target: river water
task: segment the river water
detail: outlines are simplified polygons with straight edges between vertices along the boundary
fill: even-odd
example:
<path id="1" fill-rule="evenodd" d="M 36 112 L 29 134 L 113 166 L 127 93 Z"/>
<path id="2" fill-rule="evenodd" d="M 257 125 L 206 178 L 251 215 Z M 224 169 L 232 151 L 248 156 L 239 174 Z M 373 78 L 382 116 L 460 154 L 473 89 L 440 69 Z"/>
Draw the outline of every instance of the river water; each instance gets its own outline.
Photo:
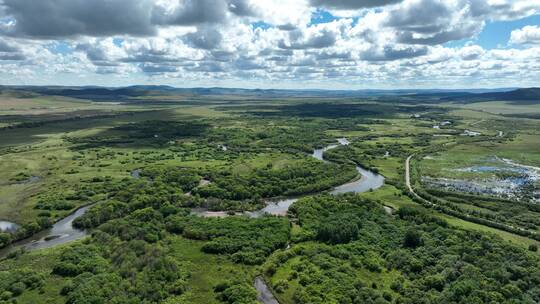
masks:
<path id="1" fill-rule="evenodd" d="M 329 193 L 333 194 L 354 193 L 360 193 L 377 189 L 384 185 L 384 177 L 361 167 L 357 165 L 356 169 L 361 177 L 358 179 L 336 187 Z M 286 215 L 289 208 L 299 198 L 285 198 L 273 201 L 268 201 L 266 207 L 259 211 L 248 213 L 251 216 L 259 216 L 263 214 L 269 214 L 282 216 Z M 254 282 L 254 286 L 258 294 L 257 299 L 260 303 L 267 304 L 280 304 L 277 300 L 266 283 L 262 278 L 257 277 Z M 330 145 L 321 149 L 314 150 L 312 156 L 317 159 L 326 162 L 323 157 L 324 152 L 337 147 L 340 145 L 347 145 L 351 143 L 345 138 L 340 138 L 338 141 L 339 145 Z M 384 206 L 385 211 L 391 215 L 394 210 L 389 207 Z"/>
<path id="2" fill-rule="evenodd" d="M 372 189 L 374 190 L 379 188 L 384 185 L 384 177 L 371 171 L 365 169 L 357 165 L 356 170 L 358 171 L 360 178 L 336 187 L 329 192 L 332 194 L 355 193 L 367 192 Z M 247 215 L 255 217 L 265 214 L 277 215 L 282 216 L 286 215 L 290 206 L 300 198 L 284 198 L 282 199 L 270 200 L 266 202 L 268 204 L 263 209 L 253 212 L 246 212 Z M 343 137 L 338 140 L 339 145 L 330 145 L 321 149 L 315 149 L 311 156 L 322 161 L 326 161 L 323 157 L 324 152 L 328 151 L 341 145 L 348 145 L 349 141 Z M 212 214 L 216 217 L 216 212 Z M 204 216 L 204 214 L 199 213 L 199 214 Z"/>
<path id="3" fill-rule="evenodd" d="M 271 291 L 267 285 L 261 277 L 256 277 L 254 283 L 254 287 L 256 288 L 258 292 L 257 299 L 260 303 L 269 304 L 279 304 L 279 303 L 276 299 Z"/>
<path id="4" fill-rule="evenodd" d="M 26 239 L 16 242 L 5 248 L 0 250 L 0 257 L 5 257 L 8 253 L 20 248 L 24 248 L 26 250 L 31 250 L 49 248 L 83 238 L 86 234 L 85 231 L 77 229 L 72 226 L 73 221 L 84 214 L 91 206 L 86 206 L 77 210 L 67 217 L 57 222 L 49 229 L 40 232 Z"/>

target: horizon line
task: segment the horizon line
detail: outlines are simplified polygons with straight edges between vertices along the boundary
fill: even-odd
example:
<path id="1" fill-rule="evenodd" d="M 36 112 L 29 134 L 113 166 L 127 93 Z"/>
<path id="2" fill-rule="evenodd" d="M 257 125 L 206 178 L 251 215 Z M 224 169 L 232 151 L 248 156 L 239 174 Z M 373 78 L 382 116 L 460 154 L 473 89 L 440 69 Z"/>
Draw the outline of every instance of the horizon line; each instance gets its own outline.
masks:
<path id="1" fill-rule="evenodd" d="M 443 88 L 439 87 L 427 88 L 407 88 L 385 89 L 381 88 L 347 89 L 312 88 L 300 89 L 302 88 L 263 88 L 259 87 L 255 88 L 219 86 L 191 86 L 181 87 L 165 84 L 135 84 L 119 86 L 91 85 L 93 84 L 77 85 L 28 85 L 24 84 L 18 85 L 10 84 L 6 85 L 0 84 L 0 87 L 17 88 L 43 88 L 47 87 L 68 88 L 96 88 L 115 89 L 139 87 L 168 87 L 174 89 L 222 89 L 235 90 L 258 91 L 324 91 L 335 92 L 344 91 L 386 91 L 390 92 L 397 91 L 428 91 L 432 90 L 441 91 L 465 91 L 488 90 L 507 90 L 530 89 L 540 88 L 540 86 L 520 86 L 494 87 L 490 88 L 488 87 L 458 88 Z"/>

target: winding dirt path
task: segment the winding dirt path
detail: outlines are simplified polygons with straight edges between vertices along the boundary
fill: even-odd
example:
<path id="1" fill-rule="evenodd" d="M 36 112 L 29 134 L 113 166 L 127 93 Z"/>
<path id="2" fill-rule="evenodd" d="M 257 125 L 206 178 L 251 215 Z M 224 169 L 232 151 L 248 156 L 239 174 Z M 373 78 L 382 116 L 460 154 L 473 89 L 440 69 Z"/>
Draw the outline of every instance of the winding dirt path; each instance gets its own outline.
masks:
<path id="1" fill-rule="evenodd" d="M 410 179 L 410 161 L 412 157 L 414 157 L 415 154 L 411 154 L 411 155 L 407 157 L 405 164 L 405 182 L 408 189 L 413 195 L 419 199 L 420 199 L 427 202 L 429 204 L 433 206 L 435 205 L 435 204 L 424 199 L 415 192 L 411 184 Z"/>
<path id="2" fill-rule="evenodd" d="M 473 126 L 481 123 L 487 120 L 485 119 L 481 119 L 481 120 L 471 123 L 470 126 Z"/>

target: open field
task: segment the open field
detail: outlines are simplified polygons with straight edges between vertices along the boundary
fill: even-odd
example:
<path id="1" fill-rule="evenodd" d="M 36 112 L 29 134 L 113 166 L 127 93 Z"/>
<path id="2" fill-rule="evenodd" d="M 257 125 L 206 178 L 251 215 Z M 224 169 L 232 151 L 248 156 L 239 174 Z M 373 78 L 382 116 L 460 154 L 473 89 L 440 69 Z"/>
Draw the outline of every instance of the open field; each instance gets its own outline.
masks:
<path id="1" fill-rule="evenodd" d="M 482 102 L 469 104 L 464 106 L 464 108 L 468 109 L 484 111 L 493 114 L 534 114 L 532 113 L 540 114 L 540 105 L 536 104 L 523 105 L 510 102 L 506 101 L 492 101 L 488 102 Z"/>

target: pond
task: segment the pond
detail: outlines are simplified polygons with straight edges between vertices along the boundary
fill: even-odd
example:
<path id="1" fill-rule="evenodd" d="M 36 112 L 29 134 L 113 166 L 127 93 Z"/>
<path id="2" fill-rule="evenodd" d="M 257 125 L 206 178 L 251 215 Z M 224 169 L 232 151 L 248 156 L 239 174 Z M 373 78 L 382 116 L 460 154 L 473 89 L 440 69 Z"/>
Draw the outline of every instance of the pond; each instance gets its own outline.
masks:
<path id="1" fill-rule="evenodd" d="M 20 226 L 12 222 L 0 220 L 0 232 L 15 232 L 19 227 Z"/>

